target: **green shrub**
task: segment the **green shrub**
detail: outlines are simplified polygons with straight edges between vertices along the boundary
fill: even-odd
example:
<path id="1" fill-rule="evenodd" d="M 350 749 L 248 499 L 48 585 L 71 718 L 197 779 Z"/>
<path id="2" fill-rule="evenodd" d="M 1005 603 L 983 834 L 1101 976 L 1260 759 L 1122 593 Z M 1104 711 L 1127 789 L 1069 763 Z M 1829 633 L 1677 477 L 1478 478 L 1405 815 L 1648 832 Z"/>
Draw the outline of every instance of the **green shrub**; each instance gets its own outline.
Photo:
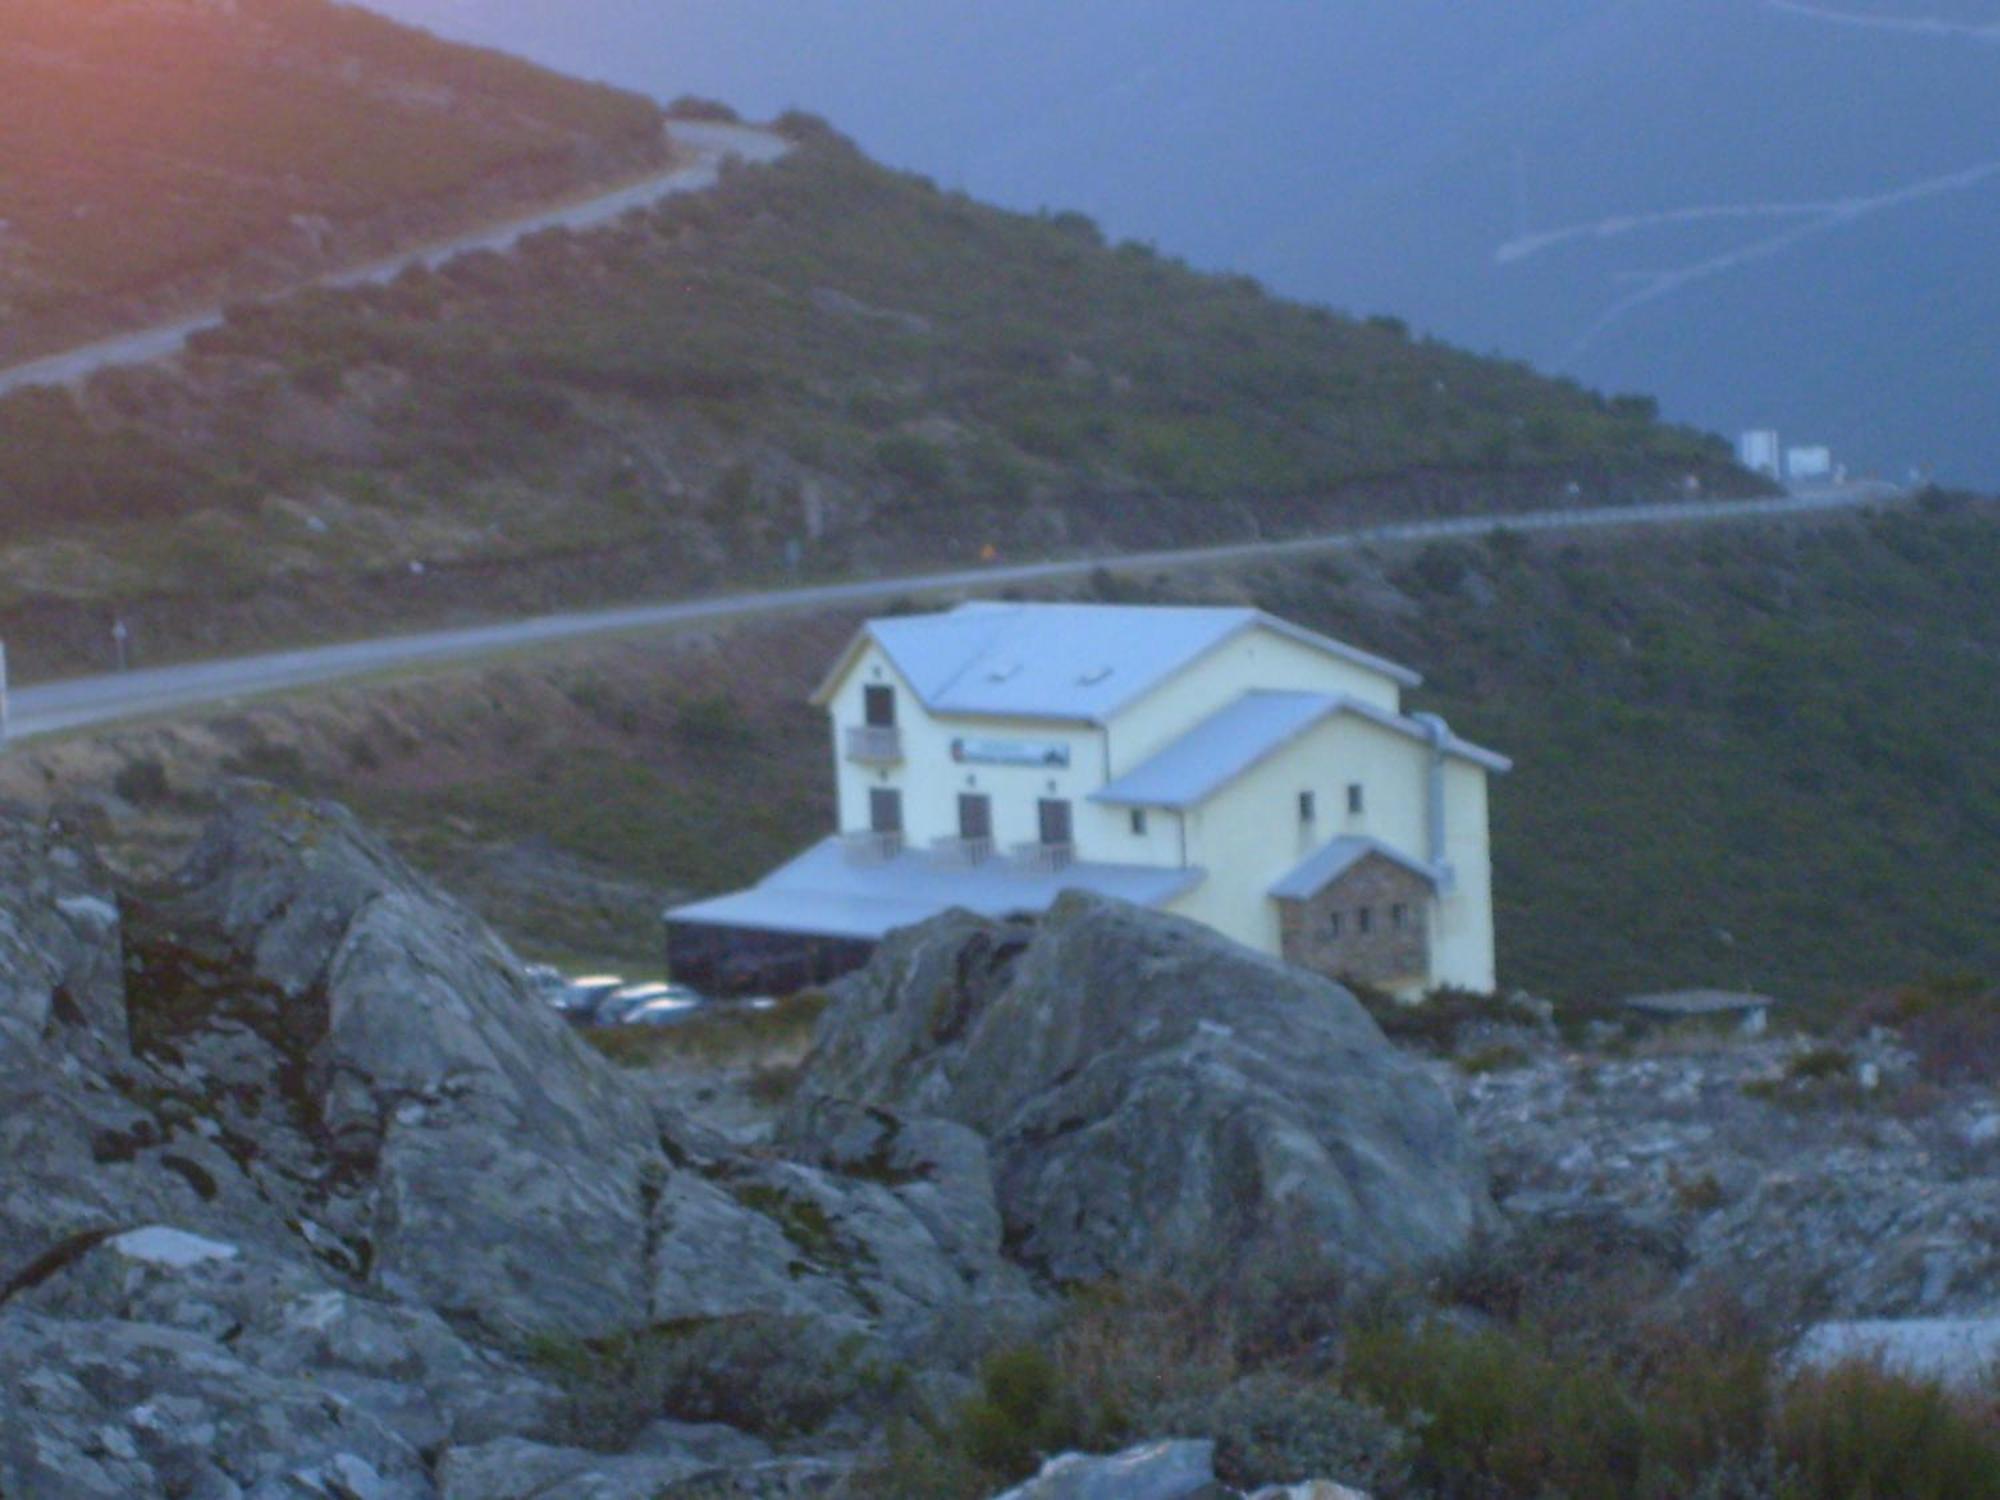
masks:
<path id="1" fill-rule="evenodd" d="M 1433 990 L 1422 1001 L 1411 1004 L 1362 985 L 1348 985 L 1390 1041 L 1446 1056 L 1455 1053 L 1462 1033 L 1471 1028 L 1498 1026 L 1542 1030 L 1549 1024 L 1539 1009 L 1511 996 L 1481 993 L 1446 986 Z"/>
<path id="2" fill-rule="evenodd" d="M 1918 1072 L 1933 1083 L 1952 1084 L 1991 1079 L 2000 1074 L 2000 991 L 1978 976 L 1960 975 L 1928 980 L 1899 990 L 1886 1005 L 1877 1002 L 1865 1015 L 1896 1027 L 1916 1054 Z"/>
<path id="3" fill-rule="evenodd" d="M 1372 1406 L 1350 1399 L 1328 1383 L 1268 1372 L 1240 1380 L 1214 1396 L 1171 1404 L 1154 1412 L 1150 1426 L 1162 1434 L 1214 1440 L 1216 1478 L 1244 1489 L 1325 1477 L 1364 1490 L 1377 1500 L 1389 1500 L 1408 1492 L 1412 1439 Z"/>
<path id="4" fill-rule="evenodd" d="M 1768 1408 L 1769 1359 L 1757 1344 L 1730 1341 L 1714 1347 L 1672 1339 L 1630 1362 L 1564 1354 L 1530 1331 L 1495 1327 L 1471 1332 L 1432 1322 L 1421 1327 L 1385 1326 L 1359 1332 L 1351 1341 L 1345 1374 L 1349 1386 L 1416 1434 L 1415 1477 L 1441 1496 L 1507 1500 L 1561 1496 L 1573 1500 L 1672 1500 L 1717 1487 L 1717 1476 L 1754 1467 L 1763 1450 Z"/>
<path id="5" fill-rule="evenodd" d="M 1991 1414 L 1984 1421 L 1934 1384 L 1899 1377 L 1863 1362 L 1800 1377 L 1785 1391 L 1776 1414 L 1773 1437 L 1777 1453 L 1796 1475 L 1783 1491 L 1783 1500 L 1991 1500 L 2000 1494 L 2000 1425 Z"/>
<path id="6" fill-rule="evenodd" d="M 533 1341 L 525 1352 L 565 1388 L 569 1396 L 565 1437 L 577 1444 L 612 1452 L 624 1446 L 646 1424 L 662 1416 L 697 1422 L 717 1422 L 780 1440 L 815 1431 L 841 1413 L 880 1417 L 893 1409 L 901 1394 L 905 1374 L 858 1337 L 837 1335 L 810 1320 L 754 1315 L 686 1321 L 600 1341 L 547 1337 Z"/>
<path id="7" fill-rule="evenodd" d="M 981 1371 L 981 1392 L 962 1408 L 957 1423 L 958 1446 L 972 1465 L 1005 1480 L 1018 1480 L 1034 1472 L 1045 1456 L 1084 1444 L 1086 1427 L 1080 1408 L 1051 1357 L 1040 1348 L 1024 1347 L 999 1353 L 987 1360 Z"/>
<path id="8" fill-rule="evenodd" d="M 1808 1083 L 1850 1078 L 1854 1071 L 1854 1059 L 1852 1054 L 1841 1048 L 1830 1046 L 1816 1046 L 1789 1058 L 1785 1066 L 1785 1076 L 1793 1080 Z"/>

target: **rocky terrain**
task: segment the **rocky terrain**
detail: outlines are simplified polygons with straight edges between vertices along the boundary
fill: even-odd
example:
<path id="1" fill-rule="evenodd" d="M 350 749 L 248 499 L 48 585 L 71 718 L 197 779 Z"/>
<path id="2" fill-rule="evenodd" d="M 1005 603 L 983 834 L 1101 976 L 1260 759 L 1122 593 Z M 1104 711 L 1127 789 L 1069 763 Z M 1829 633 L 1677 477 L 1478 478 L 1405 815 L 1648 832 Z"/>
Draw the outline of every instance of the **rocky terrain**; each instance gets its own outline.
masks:
<path id="1" fill-rule="evenodd" d="M 421 881 L 339 809 L 246 784 L 172 879 L 142 890 L 120 885 L 63 819 L 0 818 L 0 1370 L 14 1401 L 0 1427 L 0 1493 L 32 1496 L 495 1496 L 834 1493 L 895 1411 L 954 1399 L 980 1355 L 1045 1323 L 1062 1276 L 1173 1265 L 1222 1285 L 1264 1225 L 1301 1227 L 1332 1264 L 1363 1272 L 1459 1250 L 1488 1211 L 1478 1164 L 1442 1091 L 1336 987 L 1291 976 L 1181 924 L 1077 900 L 1037 932 L 946 922 L 908 937 L 837 997 L 776 1147 L 739 1150 L 609 1066 L 534 996 L 512 954 L 465 910 Z"/>
<path id="2" fill-rule="evenodd" d="M 1850 1049 L 1798 1038 L 1664 1037 L 1643 1043 L 1630 1055 L 1573 1054 L 1551 1047 L 1492 1073 L 1446 1068 L 1464 1120 L 1485 1154 L 1500 1205 L 1516 1224 L 1581 1220 L 1607 1226 L 1692 1276 L 1722 1279 L 1801 1320 L 1965 1317 L 2000 1313 L 2000 1100 L 1988 1081 L 1941 1087 L 1922 1080 L 1911 1053 L 1885 1032 Z"/>

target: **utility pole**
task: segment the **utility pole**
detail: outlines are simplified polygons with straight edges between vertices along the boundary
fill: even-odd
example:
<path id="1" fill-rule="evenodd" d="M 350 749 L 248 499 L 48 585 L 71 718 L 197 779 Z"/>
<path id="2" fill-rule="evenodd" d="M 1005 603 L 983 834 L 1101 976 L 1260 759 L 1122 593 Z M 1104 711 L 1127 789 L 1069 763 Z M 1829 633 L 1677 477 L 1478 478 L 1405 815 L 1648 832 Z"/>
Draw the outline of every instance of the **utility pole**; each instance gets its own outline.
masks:
<path id="1" fill-rule="evenodd" d="M 113 638 L 116 656 L 116 668 L 120 673 L 129 670 L 128 650 L 129 630 L 122 617 L 114 617 L 111 633 Z"/>
<path id="2" fill-rule="evenodd" d="M 8 673 L 5 641 L 0 641 L 0 744 L 4 744 L 9 734 L 9 712 Z"/>

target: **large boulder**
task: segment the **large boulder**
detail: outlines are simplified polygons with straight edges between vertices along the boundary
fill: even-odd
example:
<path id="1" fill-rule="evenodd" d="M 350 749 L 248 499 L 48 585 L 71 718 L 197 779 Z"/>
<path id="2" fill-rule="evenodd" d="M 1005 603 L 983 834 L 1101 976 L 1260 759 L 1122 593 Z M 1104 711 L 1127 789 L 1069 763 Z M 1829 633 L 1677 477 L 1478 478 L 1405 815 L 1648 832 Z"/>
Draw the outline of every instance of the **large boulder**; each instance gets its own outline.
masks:
<path id="1" fill-rule="evenodd" d="M 1481 1165 L 1446 1095 L 1419 1064 L 1392 1048 L 1352 996 L 1333 983 L 1252 953 L 1199 925 L 1099 898 L 1070 894 L 1033 928 L 954 913 L 891 936 L 865 970 L 843 982 L 823 1019 L 787 1129 L 802 1132 L 831 1099 L 958 1122 L 986 1139 L 1008 1246 L 1015 1258 L 1060 1282 L 1220 1270 L 1302 1240 L 1364 1275 L 1457 1252 L 1491 1213 Z"/>
<path id="2" fill-rule="evenodd" d="M 341 809 L 250 786 L 232 799 L 168 891 L 143 912 L 134 1009 L 151 1017 L 154 1050 L 187 1066 L 190 1086 L 224 1093 L 277 1079 L 299 1132 L 321 1159 L 285 1174 L 320 1189 L 296 1211 L 322 1220 L 372 1286 L 515 1340 L 547 1331 L 587 1337 L 642 1325 L 649 1315 L 648 1220 L 666 1168 L 649 1107 L 527 987 L 519 963 L 477 919 L 414 875 Z"/>
<path id="3" fill-rule="evenodd" d="M 251 785 L 238 789 L 180 873 L 153 889 L 119 889 L 76 837 L 0 810 L 0 1379 L 16 1397 L 0 1430 L 0 1491 L 10 1496 L 203 1494 L 377 1496 L 485 1493 L 511 1463 L 582 1493 L 655 1493 L 667 1482 L 771 1495 L 824 1491 L 843 1465 L 772 1456 L 721 1428 L 661 1430 L 662 1415 L 806 1430 L 856 1422 L 910 1367 L 962 1366 L 1044 1305 L 1003 1252 L 984 1142 L 948 1122 L 824 1121 L 829 1137 L 748 1155 L 642 1093 L 552 1014 L 503 943 L 335 808 Z M 652 1362 L 619 1388 L 577 1384 L 615 1348 L 643 1348 Z"/>

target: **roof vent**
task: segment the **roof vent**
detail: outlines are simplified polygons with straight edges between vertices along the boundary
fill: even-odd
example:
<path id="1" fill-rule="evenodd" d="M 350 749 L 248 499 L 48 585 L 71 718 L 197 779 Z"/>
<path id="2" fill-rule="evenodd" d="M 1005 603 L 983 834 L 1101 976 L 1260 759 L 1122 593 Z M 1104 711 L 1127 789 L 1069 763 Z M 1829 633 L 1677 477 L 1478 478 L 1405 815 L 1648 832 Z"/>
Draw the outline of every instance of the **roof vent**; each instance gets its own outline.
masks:
<path id="1" fill-rule="evenodd" d="M 1112 675 L 1114 669 L 1109 665 L 1092 668 L 1079 675 L 1077 681 L 1079 685 L 1092 686 L 1102 682 Z"/>
<path id="2" fill-rule="evenodd" d="M 987 676 L 989 681 L 997 683 L 1007 681 L 1019 673 L 1022 665 L 1016 661 L 997 665 L 988 670 Z"/>

